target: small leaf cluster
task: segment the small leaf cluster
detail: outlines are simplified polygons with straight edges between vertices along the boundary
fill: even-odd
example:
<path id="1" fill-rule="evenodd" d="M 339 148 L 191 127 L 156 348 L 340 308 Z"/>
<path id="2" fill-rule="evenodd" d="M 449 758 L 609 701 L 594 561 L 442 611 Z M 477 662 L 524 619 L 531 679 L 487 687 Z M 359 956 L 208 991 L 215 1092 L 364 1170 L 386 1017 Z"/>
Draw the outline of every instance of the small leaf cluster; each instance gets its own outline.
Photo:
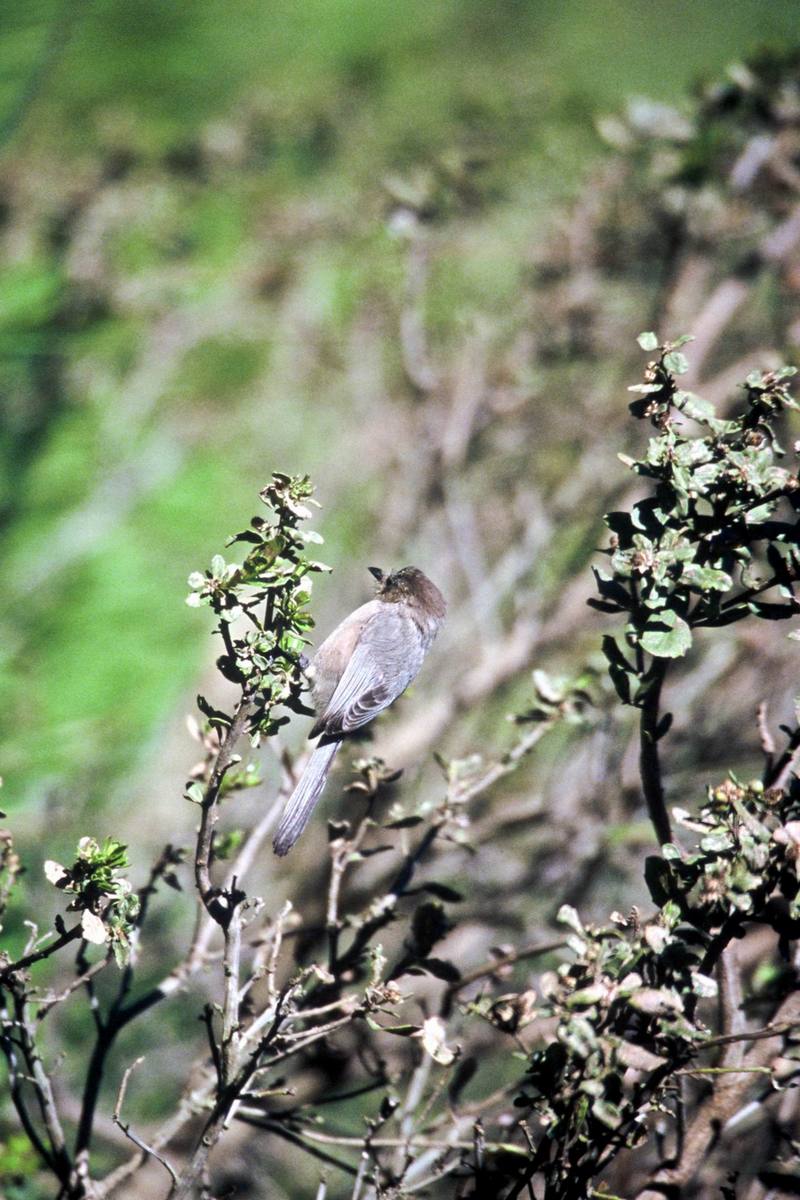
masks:
<path id="1" fill-rule="evenodd" d="M 563 906 L 558 919 L 571 929 L 566 942 L 575 959 L 541 978 L 542 1002 L 537 1015 L 556 1019 L 555 1038 L 531 1056 L 525 1090 L 516 1103 L 536 1110 L 548 1136 L 567 1146 L 575 1139 L 585 1139 L 587 1147 L 605 1144 L 608 1131 L 627 1127 L 626 1135 L 635 1134 L 651 1103 L 632 1091 L 625 1077 L 629 1068 L 652 1073 L 680 1050 L 691 1052 L 704 1036 L 692 1016 L 696 996 L 715 994 L 715 983 L 699 971 L 703 946 L 677 933 L 679 910 L 675 904 L 667 904 L 643 927 L 635 912 L 628 920 L 615 913 L 615 924 L 597 928 L 583 925 L 574 908 Z"/>
<path id="2" fill-rule="evenodd" d="M 658 351 L 645 370 L 644 382 L 630 389 L 638 394 L 629 409 L 636 418 L 649 420 L 656 430 L 642 459 L 620 456 L 637 475 L 651 483 L 650 493 L 626 511 L 608 513 L 610 572 L 595 570 L 599 598 L 589 602 L 603 613 L 626 613 L 625 644 L 634 651 L 633 661 L 613 637 L 605 637 L 604 650 L 615 687 L 623 703 L 640 703 L 637 680 L 646 670 L 646 657 L 663 660 L 681 657 L 690 649 L 694 628 L 726 626 L 751 614 L 774 621 L 800 613 L 795 587 L 800 574 L 800 551 L 798 547 L 800 498 L 796 462 L 789 468 L 780 461 L 787 457 L 777 438 L 776 421 L 786 410 L 798 408 L 786 386 L 795 368 L 752 373 L 744 385 L 746 403 L 740 416 L 718 419 L 710 402 L 679 388 L 677 379 L 689 366 L 680 348 L 689 338 L 659 346 L 655 333 L 644 333 L 638 340 L 644 349 Z"/>
<path id="3" fill-rule="evenodd" d="M 250 709 L 249 728 L 254 741 L 271 736 L 290 719 L 287 714 L 275 715 L 278 706 L 299 713 L 309 712 L 301 697 L 305 686 L 302 653 L 313 621 L 309 609 L 312 573 L 330 569 L 307 554 L 307 546 L 322 543 L 322 536 L 301 526 L 311 515 L 311 505 L 316 505 L 308 476 L 291 476 L 276 472 L 259 495 L 270 515 L 253 517 L 249 526 L 229 539 L 228 544 L 250 547 L 241 562 L 227 562 L 222 555 L 215 555 L 208 570 L 191 574 L 188 581 L 192 590 L 186 601 L 193 607 L 208 605 L 218 619 L 217 628 L 226 649 L 216 664 L 224 677 L 242 687 Z M 230 718 L 199 697 L 198 702 L 211 727 L 221 731 L 230 724 Z"/>
<path id="4" fill-rule="evenodd" d="M 544 1174 L 568 1193 L 569 1178 L 592 1177 L 607 1150 L 612 1153 L 644 1136 L 647 1115 L 665 1106 L 674 1072 L 692 1061 L 710 1038 L 698 1015 L 698 1001 L 715 997 L 718 986 L 711 975 L 724 945 L 717 934 L 733 920 L 754 919 L 772 924 L 784 937 L 797 937 L 800 856 L 800 784 L 796 778 L 788 789 L 766 789 L 758 782 L 743 785 L 731 778 L 708 792 L 707 802 L 696 820 L 678 809 L 674 817 L 701 837 L 690 853 L 671 843 L 647 862 L 646 877 L 658 911 L 644 923 L 635 909 L 627 919 L 615 912 L 608 927 L 584 926 L 573 907 L 563 906 L 558 919 L 570 929 L 566 942 L 573 958 L 540 980 L 541 999 L 536 1016 L 556 1020 L 555 1036 L 531 1056 L 524 1090 L 515 1103 L 536 1112 L 546 1133 L 541 1154 Z"/>
<path id="5" fill-rule="evenodd" d="M 571 725 L 582 725 L 585 721 L 585 710 L 597 703 L 597 674 L 588 668 L 577 677 L 556 677 L 538 668 L 532 671 L 534 702 L 526 709 L 513 715 L 514 724 L 551 722 L 558 720 Z"/>
<path id="6" fill-rule="evenodd" d="M 46 877 L 54 886 L 73 895 L 67 911 L 81 912 L 82 933 L 85 940 L 98 944 L 110 943 L 117 963 L 122 967 L 129 959 L 131 937 L 140 908 L 140 901 L 129 881 L 119 874 L 128 866 L 127 847 L 113 838 L 106 838 L 102 845 L 91 837 L 82 837 L 78 843 L 76 859 L 69 868 L 53 860 L 45 861 L 44 868 Z"/>
<path id="7" fill-rule="evenodd" d="M 697 818 L 682 809 L 673 809 L 673 816 L 682 826 L 702 836 L 691 854 L 670 843 L 662 847 L 662 857 L 648 859 L 645 874 L 653 900 L 660 905 L 671 901 L 679 906 L 681 917 L 709 931 L 738 914 L 773 925 L 784 936 L 797 937 L 800 929 L 800 783 L 795 777 L 787 789 L 765 788 L 759 780 L 744 784 L 732 776 L 721 784 L 708 789 L 707 802 Z M 787 904 L 776 902 L 780 896 Z"/>

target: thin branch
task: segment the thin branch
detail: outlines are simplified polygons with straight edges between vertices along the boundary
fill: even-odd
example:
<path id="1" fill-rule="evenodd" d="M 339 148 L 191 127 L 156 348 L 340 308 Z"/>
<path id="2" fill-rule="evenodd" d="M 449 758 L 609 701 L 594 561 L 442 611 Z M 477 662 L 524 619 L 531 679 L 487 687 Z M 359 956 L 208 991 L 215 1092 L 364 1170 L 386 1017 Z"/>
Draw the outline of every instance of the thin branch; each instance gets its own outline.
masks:
<path id="1" fill-rule="evenodd" d="M 72 1163 L 66 1147 L 66 1142 L 50 1080 L 41 1058 L 36 1040 L 36 1027 L 28 1013 L 28 998 L 22 985 L 17 981 L 12 981 L 10 986 L 14 1002 L 14 1025 L 20 1036 L 20 1046 L 34 1091 L 50 1147 L 50 1156 L 53 1171 L 64 1185 L 72 1173 Z"/>
<path id="2" fill-rule="evenodd" d="M 434 1148 L 439 1150 L 458 1149 L 473 1149 L 473 1140 L 460 1139 L 452 1140 L 415 1135 L 409 1138 L 403 1137 L 374 1137 L 371 1144 L 377 1148 L 393 1148 L 409 1146 L 413 1148 Z M 304 1130 L 304 1136 L 313 1141 L 323 1144 L 357 1148 L 363 1147 L 365 1137 L 361 1136 L 326 1134 L 314 1129 Z M 485 1147 L 491 1154 L 508 1148 L 508 1143 L 486 1141 Z M 242 1107 L 239 1111 L 239 1118 L 248 1111 Z M 256 1116 L 257 1109 L 251 1115 Z"/>
<path id="3" fill-rule="evenodd" d="M 493 764 L 476 780 L 466 781 L 463 787 L 457 787 L 456 797 L 459 802 L 466 803 L 486 791 L 502 778 L 515 771 L 527 755 L 558 720 L 557 716 L 535 724 L 500 761 Z"/>
<path id="4" fill-rule="evenodd" d="M 213 1025 L 214 1011 L 212 1005 L 207 1003 L 204 1007 L 200 1018 L 203 1022 L 206 1030 L 209 1049 L 217 1080 L 219 1090 L 222 1083 L 222 1065 L 219 1047 L 217 1043 Z"/>
<path id="5" fill-rule="evenodd" d="M 663 1200 L 664 1189 L 679 1192 L 693 1180 L 705 1159 L 714 1134 L 742 1106 L 752 1082 L 753 1068 L 763 1068 L 779 1050 L 778 1026 L 797 1026 L 800 1021 L 800 993 L 792 992 L 781 1004 L 776 1013 L 771 1037 L 775 1039 L 772 1045 L 762 1036 L 765 1031 L 758 1031 L 754 1034 L 740 1033 L 726 1034 L 705 1044 L 716 1044 L 730 1047 L 739 1041 L 750 1040 L 761 1044 L 754 1045 L 745 1057 L 734 1064 L 737 1069 L 735 1074 L 725 1074 L 710 1094 L 698 1107 L 687 1129 L 680 1160 L 676 1165 L 659 1169 L 649 1185 L 639 1194 L 638 1200 Z"/>
<path id="6" fill-rule="evenodd" d="M 276 977 L 277 967 L 284 932 L 284 923 L 291 910 L 291 902 L 287 901 L 275 921 L 273 929 L 271 949 L 266 970 L 267 988 L 270 999 L 277 999 Z"/>
<path id="7" fill-rule="evenodd" d="M 224 979 L 224 994 L 222 1010 L 221 1067 L 221 1082 L 223 1087 L 228 1085 L 232 1080 L 236 1069 L 239 1034 L 239 1026 L 241 935 L 242 905 L 236 902 L 235 880 L 230 894 L 233 907 L 230 919 L 224 928 L 225 946 L 223 963 Z"/>
<path id="8" fill-rule="evenodd" d="M 666 663 L 662 660 L 655 660 L 648 673 L 647 686 L 640 710 L 640 751 L 639 764 L 641 781 L 648 812 L 660 846 L 670 842 L 672 837 L 669 817 L 667 813 L 658 746 L 658 729 L 661 692 L 666 672 Z"/>
<path id="9" fill-rule="evenodd" d="M 276 1120 L 256 1116 L 242 1107 L 237 1110 L 236 1116 L 237 1120 L 252 1127 L 272 1133 L 303 1150 L 316 1159 L 336 1167 L 352 1177 L 356 1177 L 357 1169 L 350 1164 L 328 1153 L 316 1146 L 310 1145 L 298 1134 L 288 1129 Z"/>
<path id="10" fill-rule="evenodd" d="M 143 1141 L 131 1129 L 129 1124 L 124 1123 L 121 1119 L 121 1112 L 129 1080 L 133 1072 L 144 1060 L 144 1056 L 140 1056 L 125 1070 L 118 1093 L 112 1118 L 113 1121 L 132 1142 L 141 1150 L 145 1157 L 153 1157 L 165 1168 L 171 1177 L 172 1183 L 168 1193 L 168 1197 L 172 1195 L 179 1179 L 177 1174 L 167 1159 L 154 1148 Z"/>
<path id="11" fill-rule="evenodd" d="M 473 983 L 481 979 L 494 974 L 503 968 L 528 959 L 541 956 L 563 948 L 566 944 L 562 938 L 550 941 L 532 945 L 495 958 L 465 974 L 458 980 L 454 981 L 447 986 L 446 993 L 456 993 Z"/>
<path id="12" fill-rule="evenodd" d="M 225 774 L 234 763 L 235 748 L 246 727 L 249 711 L 249 700 L 244 694 L 237 705 L 233 717 L 211 768 L 210 777 L 201 802 L 201 819 L 196 846 L 195 863 L 195 879 L 198 892 L 209 915 L 223 927 L 230 918 L 230 908 L 220 910 L 218 894 L 211 881 L 210 870 L 213 834 L 219 813 L 219 801 Z"/>
<path id="13" fill-rule="evenodd" d="M 268 1070 L 278 1063 L 302 1051 L 312 1044 L 326 1037 L 331 1033 L 351 1023 L 359 1010 L 355 1010 L 345 1016 L 320 1027 L 301 1040 L 301 1035 L 284 1035 L 284 1039 L 295 1037 L 299 1038 L 295 1043 L 284 1050 L 279 1051 L 258 1069 L 261 1070 Z M 252 1070 L 248 1075 L 252 1075 Z"/>
<path id="14" fill-rule="evenodd" d="M 104 1200 L 141 1168 L 146 1161 L 149 1154 L 168 1145 L 195 1116 L 197 1112 L 202 1110 L 213 1096 L 215 1083 L 209 1071 L 207 1072 L 203 1083 L 186 1089 L 176 1112 L 172 1114 L 154 1136 L 150 1138 L 148 1152 L 140 1151 L 112 1171 L 101 1181 L 93 1186 L 97 1200 Z M 193 1076 L 200 1065 L 195 1064 Z"/>
<path id="15" fill-rule="evenodd" d="M 46 1147 L 35 1126 L 24 1096 L 22 1086 L 23 1079 L 18 1058 L 18 1048 L 10 1033 L 14 1023 L 5 1005 L 0 1013 L 0 1045 L 7 1062 L 10 1095 L 24 1131 L 34 1149 L 45 1167 L 57 1173 L 52 1151 Z"/>
<path id="16" fill-rule="evenodd" d="M 789 734 L 786 746 L 783 752 L 776 760 L 768 763 L 763 776 L 764 787 L 775 788 L 783 786 L 792 770 L 800 752 L 800 725 L 797 725 Z"/>
<path id="17" fill-rule="evenodd" d="M 738 1033 L 715 1036 L 705 1040 L 702 1045 L 703 1050 L 710 1047 L 722 1046 L 736 1042 L 757 1042 L 789 1034 L 800 1028 L 800 1018 L 785 1022 L 775 1022 L 756 1030 L 744 1031 Z"/>
<path id="18" fill-rule="evenodd" d="M 57 993 L 51 992 L 41 997 L 32 996 L 31 1001 L 39 1006 L 35 1018 L 40 1022 L 55 1007 L 67 999 L 76 991 L 94 979 L 94 977 L 106 968 L 112 960 L 114 954 L 110 953 L 104 958 L 98 960 L 87 967 L 61 991 Z"/>
<path id="19" fill-rule="evenodd" d="M 765 758 L 765 763 L 763 775 L 765 778 L 770 776 L 773 766 L 776 747 L 769 726 L 767 701 L 762 699 L 757 706 L 756 719 L 761 750 Z"/>
<path id="20" fill-rule="evenodd" d="M 338 964 L 338 945 L 342 924 L 339 918 L 339 901 L 342 881 L 348 866 L 353 861 L 352 856 L 360 847 L 371 825 L 370 816 L 371 804 L 351 839 L 338 839 L 331 844 L 331 871 L 326 914 L 326 927 L 328 935 L 328 968 L 331 973 L 336 973 Z"/>
<path id="21" fill-rule="evenodd" d="M 82 937 L 82 927 L 79 923 L 71 929 L 62 933 L 57 939 L 41 949 L 27 954 L 18 960 L 0 967 L 0 982 L 38 962 L 49 957 L 68 944 Z"/>
<path id="22" fill-rule="evenodd" d="M 212 939 L 219 927 L 217 921 L 210 916 L 203 906 L 199 905 L 198 919 L 188 952 L 183 959 L 156 985 L 128 1005 L 123 1012 L 126 1024 L 157 1003 L 178 993 L 185 985 L 189 978 L 203 968 L 207 960 Z M 256 859 L 258 852 L 278 817 L 291 786 L 290 782 L 284 782 L 275 801 L 266 811 L 263 817 L 248 836 L 235 860 L 223 886 L 223 891 L 231 891 L 233 878 L 242 881 Z"/>

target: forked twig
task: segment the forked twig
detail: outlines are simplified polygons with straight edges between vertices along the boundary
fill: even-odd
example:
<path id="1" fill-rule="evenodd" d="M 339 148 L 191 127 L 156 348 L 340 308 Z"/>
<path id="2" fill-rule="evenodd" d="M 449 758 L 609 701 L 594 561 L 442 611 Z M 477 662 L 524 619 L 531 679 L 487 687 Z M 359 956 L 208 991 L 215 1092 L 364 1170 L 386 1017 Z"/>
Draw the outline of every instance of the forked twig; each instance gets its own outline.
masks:
<path id="1" fill-rule="evenodd" d="M 139 1056 L 124 1072 L 117 1096 L 112 1118 L 113 1122 L 146 1157 L 153 1157 L 164 1167 L 171 1177 L 171 1184 L 168 1196 L 172 1195 L 178 1182 L 178 1175 L 168 1160 L 153 1147 L 145 1142 L 136 1134 L 132 1130 L 129 1123 L 123 1122 L 121 1118 L 121 1112 L 130 1078 L 133 1072 L 144 1060 L 144 1056 Z"/>

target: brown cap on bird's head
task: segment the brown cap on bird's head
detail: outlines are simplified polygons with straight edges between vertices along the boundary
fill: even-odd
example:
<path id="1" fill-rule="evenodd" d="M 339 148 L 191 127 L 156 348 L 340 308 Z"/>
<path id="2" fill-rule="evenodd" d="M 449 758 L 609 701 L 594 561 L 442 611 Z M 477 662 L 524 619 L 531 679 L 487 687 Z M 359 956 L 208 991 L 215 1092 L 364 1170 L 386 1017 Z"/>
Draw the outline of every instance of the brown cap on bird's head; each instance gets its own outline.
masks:
<path id="1" fill-rule="evenodd" d="M 382 569 L 375 567 L 368 568 L 380 585 L 377 594 L 378 598 L 391 603 L 405 602 L 418 605 L 439 620 L 444 618 L 446 610 L 446 603 L 438 587 L 420 570 L 413 566 L 407 566 L 387 574 Z"/>

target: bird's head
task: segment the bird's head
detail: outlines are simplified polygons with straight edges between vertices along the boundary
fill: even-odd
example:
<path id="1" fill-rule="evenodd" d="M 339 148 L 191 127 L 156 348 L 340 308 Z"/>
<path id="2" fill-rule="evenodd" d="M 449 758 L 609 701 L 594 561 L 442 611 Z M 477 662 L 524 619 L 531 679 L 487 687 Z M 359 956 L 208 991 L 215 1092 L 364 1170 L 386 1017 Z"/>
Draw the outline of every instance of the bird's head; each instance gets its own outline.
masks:
<path id="1" fill-rule="evenodd" d="M 420 569 L 412 566 L 407 566 L 388 574 L 376 566 L 368 569 L 378 582 L 377 597 L 386 602 L 393 603 L 404 602 L 419 606 L 432 616 L 440 620 L 445 616 L 446 603 L 440 591 Z"/>

